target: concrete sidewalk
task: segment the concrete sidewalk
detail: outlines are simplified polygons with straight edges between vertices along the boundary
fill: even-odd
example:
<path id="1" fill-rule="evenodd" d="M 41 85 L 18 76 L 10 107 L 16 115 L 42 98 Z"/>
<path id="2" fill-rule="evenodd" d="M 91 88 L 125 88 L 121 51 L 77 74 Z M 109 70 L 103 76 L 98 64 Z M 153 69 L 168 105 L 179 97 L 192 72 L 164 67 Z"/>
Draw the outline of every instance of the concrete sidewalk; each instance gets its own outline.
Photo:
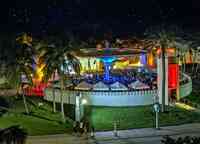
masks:
<path id="1" fill-rule="evenodd" d="M 153 128 L 144 128 L 140 129 L 122 130 L 118 131 L 118 136 L 116 137 L 123 138 L 136 138 L 153 137 L 157 137 L 169 135 L 169 136 L 178 135 L 184 135 L 190 133 L 200 133 L 200 123 L 194 123 L 192 124 L 186 124 L 177 126 L 173 126 L 161 127 L 160 130 L 157 130 Z M 96 132 L 95 134 L 95 138 L 98 139 L 109 139 L 114 138 L 113 130 L 108 132 Z"/>
<path id="2" fill-rule="evenodd" d="M 89 138 L 88 140 L 85 136 L 80 137 L 68 134 L 51 135 L 43 136 L 32 136 L 28 137 L 27 144 L 97 144 L 95 143 L 101 144 L 105 144 L 110 143 L 108 144 L 115 143 L 128 143 L 132 144 L 132 142 L 137 143 L 138 140 L 140 144 L 145 142 L 146 140 L 147 144 L 149 139 L 153 139 L 156 143 L 161 141 L 162 137 L 167 135 L 175 137 L 182 136 L 188 136 L 186 135 L 193 136 L 200 136 L 200 123 L 195 123 L 191 124 L 187 124 L 176 126 L 161 127 L 161 129 L 157 130 L 153 128 L 146 128 L 138 129 L 124 130 L 118 131 L 118 136 L 116 137 L 114 136 L 113 131 L 103 132 L 96 132 L 95 134 L 95 138 L 93 139 Z"/>

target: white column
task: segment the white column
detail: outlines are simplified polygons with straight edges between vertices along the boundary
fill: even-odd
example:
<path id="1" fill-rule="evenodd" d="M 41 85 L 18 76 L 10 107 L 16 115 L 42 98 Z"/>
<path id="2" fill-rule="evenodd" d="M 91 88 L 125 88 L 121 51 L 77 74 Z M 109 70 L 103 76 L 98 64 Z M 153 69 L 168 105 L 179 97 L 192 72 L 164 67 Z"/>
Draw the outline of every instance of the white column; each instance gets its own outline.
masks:
<path id="1" fill-rule="evenodd" d="M 157 77 L 158 75 L 157 83 L 158 91 L 159 103 L 162 104 L 162 97 L 163 99 L 162 94 L 162 87 L 163 75 L 162 71 L 163 73 L 162 66 L 162 59 L 163 58 L 159 57 L 157 59 Z M 165 105 L 168 105 L 169 102 L 168 97 L 168 58 L 166 55 L 165 60 Z"/>
<path id="2" fill-rule="evenodd" d="M 168 105 L 169 104 L 169 100 L 168 87 L 168 56 L 166 56 L 165 59 L 165 104 Z"/>
<path id="3" fill-rule="evenodd" d="M 80 121 L 80 93 L 78 93 L 76 94 L 75 107 L 75 121 Z"/>

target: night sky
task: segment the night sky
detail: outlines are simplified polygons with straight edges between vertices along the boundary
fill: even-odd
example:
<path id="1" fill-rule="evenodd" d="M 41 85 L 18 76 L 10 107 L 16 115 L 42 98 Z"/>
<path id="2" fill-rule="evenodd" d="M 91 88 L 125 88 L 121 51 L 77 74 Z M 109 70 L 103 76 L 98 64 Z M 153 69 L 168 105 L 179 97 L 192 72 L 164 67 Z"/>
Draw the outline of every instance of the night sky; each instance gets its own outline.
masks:
<path id="1" fill-rule="evenodd" d="M 198 28 L 200 24 L 200 0 L 131 0 L 63 0 L 5 0 L 1 2 L 1 29 L 5 31 L 8 30 L 18 32 L 26 31 L 34 33 L 46 33 L 50 31 L 54 31 L 58 32 L 65 31 L 72 31 L 76 33 L 82 33 L 86 32 L 90 33 L 91 29 L 96 29 L 97 32 L 105 31 L 126 32 L 142 32 L 147 28 L 156 25 L 164 24 L 167 25 L 177 25 L 184 28 Z"/>

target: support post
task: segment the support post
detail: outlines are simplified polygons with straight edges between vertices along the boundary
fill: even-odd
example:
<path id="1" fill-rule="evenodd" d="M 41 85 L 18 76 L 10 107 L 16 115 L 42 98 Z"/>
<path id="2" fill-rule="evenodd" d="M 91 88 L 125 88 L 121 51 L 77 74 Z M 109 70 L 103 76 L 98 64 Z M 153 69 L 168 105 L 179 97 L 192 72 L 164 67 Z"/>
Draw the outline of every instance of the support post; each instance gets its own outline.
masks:
<path id="1" fill-rule="evenodd" d="M 155 127 L 158 131 L 160 129 L 159 126 L 159 115 L 160 107 L 159 103 L 155 102 L 157 103 L 154 103 L 153 108 L 154 108 L 155 116 Z"/>
<path id="2" fill-rule="evenodd" d="M 117 129 L 117 124 L 118 123 L 114 122 L 114 126 L 113 133 L 116 138 L 118 136 Z"/>
<path id="3" fill-rule="evenodd" d="M 163 70 L 163 64 L 161 56 L 160 55 L 157 59 L 157 83 L 158 91 L 159 103 L 163 105 L 161 106 L 167 105 L 169 104 L 168 93 L 168 58 L 169 57 L 165 56 L 165 67 Z M 162 112 L 164 108 L 162 106 Z M 163 83 L 163 79 L 164 81 L 166 83 Z"/>
<path id="4" fill-rule="evenodd" d="M 159 115 L 157 111 L 156 114 L 156 129 L 159 129 Z"/>
<path id="5" fill-rule="evenodd" d="M 75 121 L 81 122 L 80 121 L 80 93 L 77 93 L 75 103 Z"/>

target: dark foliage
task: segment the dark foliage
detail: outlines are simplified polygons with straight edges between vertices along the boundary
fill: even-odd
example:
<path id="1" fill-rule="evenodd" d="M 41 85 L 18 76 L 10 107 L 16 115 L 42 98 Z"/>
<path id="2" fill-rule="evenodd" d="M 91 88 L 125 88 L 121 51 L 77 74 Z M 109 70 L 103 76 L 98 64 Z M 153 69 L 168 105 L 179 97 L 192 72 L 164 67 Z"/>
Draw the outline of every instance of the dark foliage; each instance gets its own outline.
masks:
<path id="1" fill-rule="evenodd" d="M 14 126 L 7 128 L 0 131 L 0 143 L 10 144 L 14 143 L 15 144 L 25 144 L 25 141 L 27 137 L 27 132 L 23 129 L 19 127 L 21 126 Z"/>
<path id="2" fill-rule="evenodd" d="M 176 139 L 174 139 L 169 136 L 165 136 L 161 142 L 164 144 L 200 144 L 200 137 L 192 137 L 188 136 L 184 137 L 180 137 Z"/>

